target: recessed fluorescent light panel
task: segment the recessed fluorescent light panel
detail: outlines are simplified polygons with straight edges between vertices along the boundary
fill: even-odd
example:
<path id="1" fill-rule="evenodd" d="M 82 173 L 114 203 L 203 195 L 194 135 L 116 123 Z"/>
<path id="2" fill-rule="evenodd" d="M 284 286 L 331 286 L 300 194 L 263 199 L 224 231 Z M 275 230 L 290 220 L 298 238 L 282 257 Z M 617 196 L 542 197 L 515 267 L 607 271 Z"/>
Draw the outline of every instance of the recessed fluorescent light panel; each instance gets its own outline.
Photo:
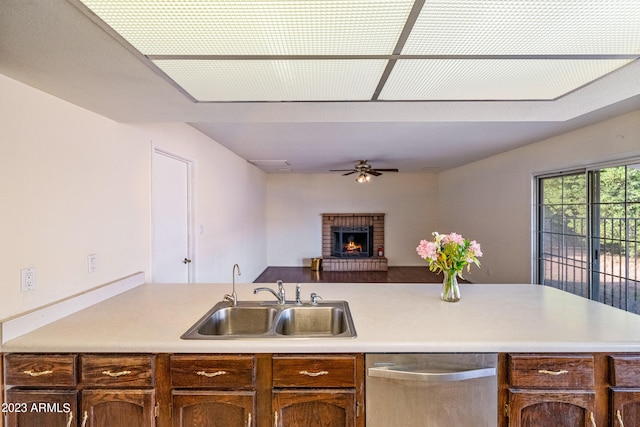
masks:
<path id="1" fill-rule="evenodd" d="M 358 101 L 509 100 L 550 100 L 565 95 L 640 57 L 640 0 L 630 0 L 253 0 L 69 0 L 90 16 L 96 15 L 102 20 L 101 25 L 124 44 L 140 53 L 143 60 L 197 102 Z"/>

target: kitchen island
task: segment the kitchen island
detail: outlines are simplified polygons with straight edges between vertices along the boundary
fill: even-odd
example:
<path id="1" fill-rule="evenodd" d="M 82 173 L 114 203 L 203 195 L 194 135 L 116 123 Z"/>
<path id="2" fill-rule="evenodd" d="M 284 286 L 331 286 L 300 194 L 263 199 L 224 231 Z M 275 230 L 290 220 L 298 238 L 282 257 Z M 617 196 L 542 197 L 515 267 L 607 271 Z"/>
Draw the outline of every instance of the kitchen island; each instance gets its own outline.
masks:
<path id="1" fill-rule="evenodd" d="M 461 284 L 461 302 L 447 303 L 439 300 L 440 284 L 301 284 L 303 300 L 307 301 L 311 292 L 316 292 L 325 300 L 348 300 L 357 333 L 357 338 L 296 338 L 290 337 L 262 339 L 184 340 L 179 337 L 232 289 L 230 284 L 145 284 L 4 343 L 2 352 L 185 352 L 194 353 L 287 352 L 296 353 L 325 352 L 552 352 L 640 352 L 640 316 L 551 288 L 537 285 Z M 238 300 L 262 300 L 273 297 L 266 294 L 253 295 L 254 284 L 237 284 Z M 285 284 L 288 299 L 293 299 L 295 284 Z"/>
<path id="2" fill-rule="evenodd" d="M 27 408 L 26 404 L 44 403 L 72 409 L 68 412 L 9 412 L 7 425 L 71 425 L 81 419 L 90 425 L 197 426 L 203 419 L 221 419 L 225 425 L 277 426 L 308 426 L 320 417 L 329 425 L 365 426 L 365 360 L 369 353 L 492 353 L 497 359 L 496 420 L 499 427 L 518 426 L 523 419 L 536 419 L 539 425 L 623 425 L 635 425 L 640 399 L 640 316 L 547 287 L 527 284 L 461 284 L 462 301 L 450 304 L 439 300 L 441 284 L 415 284 L 316 283 L 300 285 L 304 302 L 315 292 L 325 300 L 348 300 L 357 336 L 353 338 L 305 338 L 289 337 L 186 340 L 179 337 L 231 290 L 231 284 L 144 284 L 6 341 L 2 347 L 8 408 Z M 267 293 L 254 294 L 255 283 L 236 285 L 239 301 L 261 301 L 272 296 Z M 295 283 L 287 283 L 287 300 L 293 299 Z"/>

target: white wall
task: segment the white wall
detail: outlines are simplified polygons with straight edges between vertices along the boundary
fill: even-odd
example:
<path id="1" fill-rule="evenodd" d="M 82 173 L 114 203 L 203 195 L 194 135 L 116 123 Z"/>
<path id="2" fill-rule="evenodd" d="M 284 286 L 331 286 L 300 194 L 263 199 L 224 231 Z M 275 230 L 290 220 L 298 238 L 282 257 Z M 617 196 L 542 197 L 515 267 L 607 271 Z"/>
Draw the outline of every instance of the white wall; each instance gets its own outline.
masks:
<path id="1" fill-rule="evenodd" d="M 0 319 L 38 307 L 136 272 L 150 270 L 150 182 L 151 142 L 195 161 L 196 209 L 195 216 L 197 224 L 203 224 L 205 232 L 197 237 L 198 281 L 230 282 L 233 262 L 239 262 L 243 268 L 243 280 L 250 281 L 266 267 L 265 212 L 265 174 L 187 125 L 119 124 L 0 75 L 0 139 Z M 37 272 L 37 290 L 25 293 L 20 293 L 20 268 L 35 267 Z M 86 256 L 91 253 L 97 254 L 97 272 L 88 274 Z"/>
<path id="2" fill-rule="evenodd" d="M 268 264 L 272 266 L 295 266 L 308 265 L 310 258 L 322 256 L 321 213 L 385 213 L 385 256 L 389 258 L 389 264 L 397 266 L 424 265 L 424 261 L 417 256 L 415 250 L 421 238 L 428 238 L 437 225 L 437 180 L 435 174 L 402 174 L 386 173 L 366 184 L 358 184 L 352 177 L 344 177 L 339 174 L 313 174 L 269 175 L 267 179 Z"/>
<path id="3" fill-rule="evenodd" d="M 480 270 L 472 266 L 472 273 L 468 278 L 474 282 L 493 283 L 531 282 L 532 244 L 536 236 L 532 236 L 533 190 L 533 176 L 545 172 L 568 170 L 597 163 L 640 156 L 640 110 L 632 113 L 571 132 L 457 168 L 442 172 L 438 177 L 438 199 L 440 228 L 457 231 L 481 243 L 484 254 Z"/>

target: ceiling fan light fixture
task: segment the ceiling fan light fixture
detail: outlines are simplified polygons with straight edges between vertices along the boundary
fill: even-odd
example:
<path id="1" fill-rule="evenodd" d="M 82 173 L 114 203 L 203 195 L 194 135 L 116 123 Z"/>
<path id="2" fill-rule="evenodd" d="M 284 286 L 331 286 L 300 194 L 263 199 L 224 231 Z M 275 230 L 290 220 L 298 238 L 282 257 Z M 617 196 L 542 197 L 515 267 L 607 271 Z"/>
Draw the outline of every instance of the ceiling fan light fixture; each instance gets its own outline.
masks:
<path id="1" fill-rule="evenodd" d="M 371 180 L 371 176 L 364 172 L 361 172 L 357 179 L 355 180 L 359 183 L 366 183 L 370 181 Z"/>

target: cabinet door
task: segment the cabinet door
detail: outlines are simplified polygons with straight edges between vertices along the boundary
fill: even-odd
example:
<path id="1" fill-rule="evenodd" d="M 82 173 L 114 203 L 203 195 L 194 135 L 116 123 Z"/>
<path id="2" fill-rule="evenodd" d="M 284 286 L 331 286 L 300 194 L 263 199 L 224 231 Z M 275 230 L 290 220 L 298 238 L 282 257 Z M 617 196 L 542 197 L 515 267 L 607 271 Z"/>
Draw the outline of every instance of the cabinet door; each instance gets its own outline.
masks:
<path id="1" fill-rule="evenodd" d="M 173 409 L 172 414 L 174 427 L 250 427 L 255 426 L 255 409 L 256 405 L 255 392 L 249 391 L 209 391 L 187 390 L 174 390 L 172 394 L 172 401 Z"/>
<path id="2" fill-rule="evenodd" d="M 636 389 L 612 389 L 612 426 L 617 427 L 627 427 L 640 426 L 640 390 Z"/>
<path id="3" fill-rule="evenodd" d="M 153 390 L 83 390 L 82 395 L 82 414 L 86 421 L 81 427 L 129 427 L 133 426 L 148 427 L 155 427 L 155 395 Z"/>
<path id="4" fill-rule="evenodd" d="M 68 427 L 77 426 L 77 392 L 73 391 L 45 390 L 21 390 L 11 389 L 6 391 L 6 403 L 5 407 L 7 415 L 7 427 Z"/>
<path id="5" fill-rule="evenodd" d="M 509 427 L 596 427 L 595 416 L 595 391 L 555 391 L 523 390 L 509 390 Z"/>
<path id="6" fill-rule="evenodd" d="M 274 426 L 279 427 L 351 427 L 355 426 L 356 404 L 355 390 L 315 389 L 317 390 L 274 390 L 273 395 Z"/>

